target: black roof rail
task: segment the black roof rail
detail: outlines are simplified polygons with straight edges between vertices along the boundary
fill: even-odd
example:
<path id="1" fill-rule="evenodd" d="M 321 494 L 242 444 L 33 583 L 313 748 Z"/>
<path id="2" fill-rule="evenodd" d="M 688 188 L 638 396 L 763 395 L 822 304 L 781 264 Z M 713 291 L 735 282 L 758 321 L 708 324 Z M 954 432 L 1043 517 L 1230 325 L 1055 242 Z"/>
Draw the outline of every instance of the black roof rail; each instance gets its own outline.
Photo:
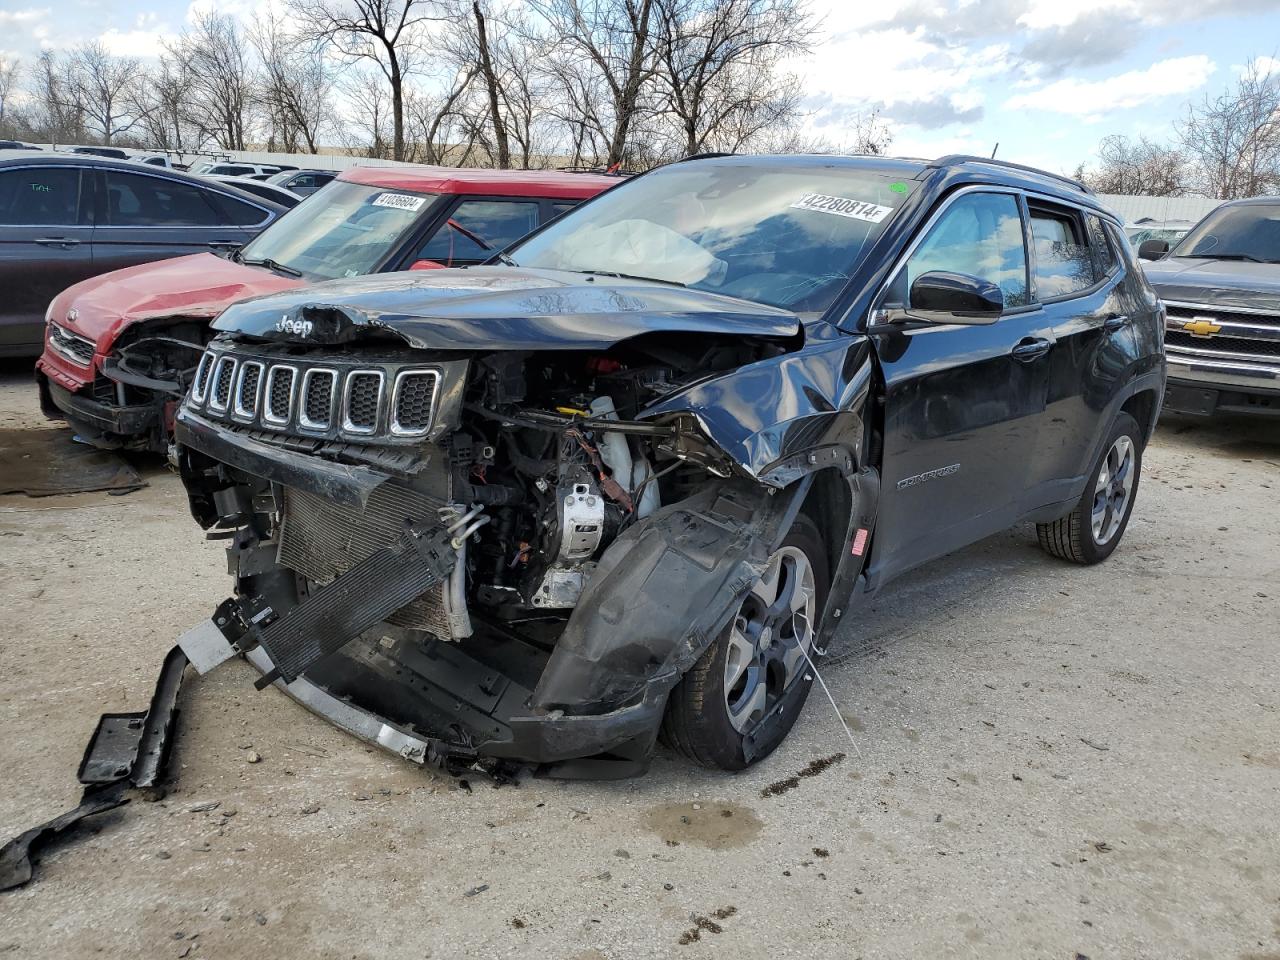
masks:
<path id="1" fill-rule="evenodd" d="M 925 169 L 939 169 L 943 167 L 961 163 L 980 163 L 1047 177 L 1069 185 L 1090 196 L 1096 196 L 1095 191 L 1080 181 L 1064 175 L 1054 173 L 1030 166 L 1007 161 L 965 154 L 954 154 L 937 158 L 927 165 Z"/>
<path id="2" fill-rule="evenodd" d="M 684 162 L 694 160 L 735 156 L 736 154 L 732 152 L 718 151 L 712 151 L 708 152 L 703 152 L 687 155 L 674 162 Z"/>

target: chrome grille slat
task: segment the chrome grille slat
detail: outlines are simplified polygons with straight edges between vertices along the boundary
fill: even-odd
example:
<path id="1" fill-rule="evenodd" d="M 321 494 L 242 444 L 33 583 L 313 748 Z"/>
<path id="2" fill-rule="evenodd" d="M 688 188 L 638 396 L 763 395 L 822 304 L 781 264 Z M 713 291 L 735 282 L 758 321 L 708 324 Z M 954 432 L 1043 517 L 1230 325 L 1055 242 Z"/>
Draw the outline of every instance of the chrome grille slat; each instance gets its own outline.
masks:
<path id="1" fill-rule="evenodd" d="M 230 401 L 232 384 L 238 361 L 233 357 L 225 355 L 220 357 L 214 369 L 212 385 L 208 402 L 211 409 L 219 411 L 226 411 Z"/>
<path id="2" fill-rule="evenodd" d="M 309 429 L 327 429 L 332 423 L 333 402 L 337 380 L 337 371 L 325 368 L 312 368 L 304 371 L 297 415 L 299 425 Z"/>
<path id="3" fill-rule="evenodd" d="M 256 361 L 246 361 L 241 364 L 234 395 L 233 415 L 241 419 L 252 420 L 257 412 L 259 391 L 263 370 L 263 364 Z"/>
<path id="4" fill-rule="evenodd" d="M 439 377 L 435 371 L 412 371 L 402 371 L 397 377 L 393 392 L 390 430 L 394 434 L 404 436 L 420 435 L 429 430 L 434 418 L 435 400 Z"/>
<path id="5" fill-rule="evenodd" d="M 362 434 L 370 434 L 375 432 L 378 426 L 379 414 L 383 393 L 384 375 L 381 370 L 357 370 L 349 373 L 346 379 L 343 413 L 343 427 L 347 432 Z"/>
<path id="6" fill-rule="evenodd" d="M 192 387 L 192 397 L 198 403 L 203 403 L 206 397 L 210 375 L 216 358 L 212 352 L 206 351 L 202 356 L 197 368 Z"/>
<path id="7" fill-rule="evenodd" d="M 270 425 L 283 426 L 289 422 L 293 406 L 294 390 L 297 378 L 297 369 L 288 365 L 278 364 L 271 367 L 267 376 L 266 400 L 262 416 L 263 422 Z"/>

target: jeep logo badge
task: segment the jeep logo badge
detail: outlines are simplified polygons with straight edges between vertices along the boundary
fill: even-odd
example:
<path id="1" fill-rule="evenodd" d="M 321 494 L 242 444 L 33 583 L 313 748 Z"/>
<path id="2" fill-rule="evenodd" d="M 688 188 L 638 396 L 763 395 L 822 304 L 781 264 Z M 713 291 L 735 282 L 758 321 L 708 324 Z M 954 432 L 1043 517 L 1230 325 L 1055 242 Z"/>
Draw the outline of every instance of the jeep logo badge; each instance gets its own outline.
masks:
<path id="1" fill-rule="evenodd" d="M 301 337 L 309 337 L 313 330 L 313 322 L 306 320 L 300 320 L 290 319 L 287 314 L 282 316 L 275 326 L 276 330 L 280 332 Z"/>

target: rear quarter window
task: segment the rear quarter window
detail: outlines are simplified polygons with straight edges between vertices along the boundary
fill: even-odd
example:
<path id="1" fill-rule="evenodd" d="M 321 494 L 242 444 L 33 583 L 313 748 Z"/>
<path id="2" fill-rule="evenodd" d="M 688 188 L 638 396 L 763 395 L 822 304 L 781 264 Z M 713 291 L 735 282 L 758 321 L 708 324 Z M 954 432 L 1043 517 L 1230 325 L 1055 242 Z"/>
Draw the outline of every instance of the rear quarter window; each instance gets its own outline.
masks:
<path id="1" fill-rule="evenodd" d="M 1038 299 L 1043 301 L 1067 296 L 1093 286 L 1098 280 L 1093 254 L 1080 217 L 1074 213 L 1031 206 L 1030 219 L 1034 251 L 1034 272 Z"/>

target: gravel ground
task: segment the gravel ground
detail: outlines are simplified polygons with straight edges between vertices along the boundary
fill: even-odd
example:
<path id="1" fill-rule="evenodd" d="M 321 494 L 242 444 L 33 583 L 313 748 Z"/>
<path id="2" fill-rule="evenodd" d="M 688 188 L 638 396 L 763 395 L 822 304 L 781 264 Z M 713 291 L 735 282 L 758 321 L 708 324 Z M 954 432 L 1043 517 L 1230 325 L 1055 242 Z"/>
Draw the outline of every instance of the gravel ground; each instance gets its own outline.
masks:
<path id="1" fill-rule="evenodd" d="M 616 783 L 527 782 L 513 789 L 458 783 L 406 765 L 338 732 L 275 692 L 254 693 L 249 668 L 237 662 L 185 685 L 174 787 L 161 802 L 135 801 L 44 856 L 34 883 L 0 897 L 0 957 L 109 958 L 654 957 L 845 957 L 1190 958 L 1280 960 L 1280 635 L 1280 426 L 1173 421 L 1163 423 L 1148 453 L 1136 512 L 1118 554 L 1098 568 L 1073 568 L 1042 555 L 1028 526 L 997 536 L 908 576 L 846 628 L 823 674 L 856 742 L 852 745 L 819 690 L 789 740 L 767 761 L 736 777 L 701 770 L 661 753 L 646 778 Z M 8 836 L 75 805 L 77 763 L 100 712 L 143 709 L 163 655 L 181 630 L 207 615 L 229 588 L 219 544 L 202 540 L 176 478 L 154 461 L 141 466 L 151 486 L 128 496 L 0 497 L 0 834 Z M 0 426 L 42 426 L 27 365 L 0 366 Z M 781 792 L 765 790 L 821 759 L 844 756 Z"/>

